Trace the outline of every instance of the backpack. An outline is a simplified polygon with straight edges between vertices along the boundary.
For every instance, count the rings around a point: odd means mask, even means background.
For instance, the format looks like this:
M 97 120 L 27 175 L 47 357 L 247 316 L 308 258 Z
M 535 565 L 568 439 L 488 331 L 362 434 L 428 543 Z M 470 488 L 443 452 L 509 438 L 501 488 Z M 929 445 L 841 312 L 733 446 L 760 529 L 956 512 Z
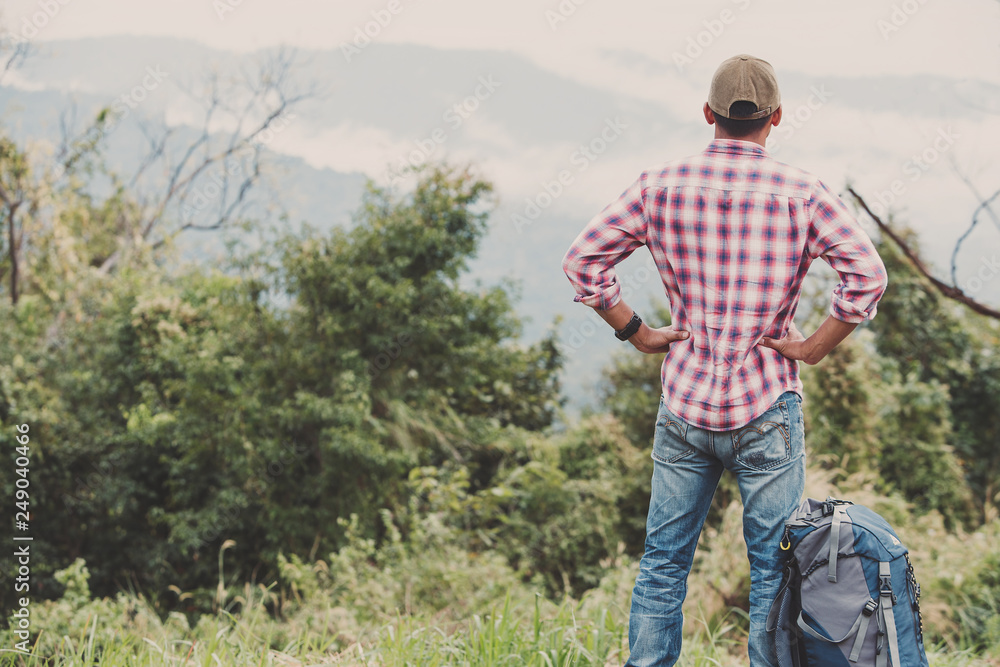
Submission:
M 884 518 L 868 508 L 845 501 L 829 498 L 824 502 L 808 498 L 787 522 L 780 547 L 787 555 L 784 580 L 768 616 L 767 629 L 774 632 L 779 667 L 929 667 L 923 643 L 921 618 L 918 603 L 920 592 L 906 548 Z

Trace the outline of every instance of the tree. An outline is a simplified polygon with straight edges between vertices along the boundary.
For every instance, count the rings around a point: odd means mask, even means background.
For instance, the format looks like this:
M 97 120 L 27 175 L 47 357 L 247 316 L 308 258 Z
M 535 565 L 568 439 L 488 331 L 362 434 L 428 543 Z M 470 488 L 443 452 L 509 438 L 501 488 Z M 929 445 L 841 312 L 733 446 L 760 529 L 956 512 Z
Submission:
M 338 519 L 357 514 L 356 527 L 374 539 L 386 528 L 379 511 L 407 506 L 411 468 L 457 461 L 469 469 L 473 492 L 493 484 L 499 468 L 518 449 L 516 432 L 546 429 L 557 407 L 559 358 L 551 339 L 528 347 L 517 342 L 518 324 L 502 287 L 466 292 L 458 281 L 485 230 L 487 212 L 480 201 L 490 187 L 467 171 L 429 170 L 413 193 L 397 200 L 374 186 L 352 230 L 287 236 L 273 247 L 240 259 L 232 275 L 203 269 L 176 274 L 157 262 L 104 274 L 75 286 L 75 306 L 54 341 L 46 333 L 59 315 L 36 293 L 2 312 L 11 325 L 0 332 L 0 370 L 7 423 L 29 422 L 40 443 L 33 501 L 46 508 L 46 537 L 35 542 L 57 570 L 60 558 L 87 560 L 93 593 L 104 596 L 130 584 L 168 608 L 177 601 L 165 588 L 213 590 L 217 582 L 216 551 L 226 539 L 237 544 L 227 555 L 227 571 L 239 580 L 274 578 L 280 552 L 311 558 L 340 548 L 345 536 Z M 0 486 L 11 491 L 14 479 L 0 472 Z M 87 213 L 76 209 L 57 217 L 71 220 Z M 13 437 L 7 428 L 0 431 L 0 446 Z
M 28 276 L 24 271 L 46 263 L 42 246 L 52 247 L 52 239 L 74 245 L 102 275 L 134 261 L 142 261 L 181 233 L 193 230 L 209 231 L 223 229 L 246 219 L 253 191 L 262 177 L 264 150 L 270 137 L 293 119 L 296 106 L 316 93 L 314 86 L 298 86 L 292 77 L 297 58 L 293 52 L 279 49 L 264 56 L 255 69 L 230 79 L 216 73 L 208 75 L 203 88 L 188 93 L 205 108 L 201 128 L 193 141 L 179 137 L 178 127 L 157 128 L 139 121 L 148 141 L 147 151 L 134 172 L 126 177 L 103 163 L 103 151 L 110 136 L 130 113 L 122 104 L 100 110 L 91 124 L 77 131 L 63 115 L 63 140 L 53 163 L 45 157 L 32 155 L 7 137 L 0 137 L 0 220 L 4 225 L 6 270 L 9 274 L 9 299 L 15 304 L 25 291 L 47 281 L 50 275 Z M 60 221 L 56 217 L 67 210 L 81 212 L 77 206 L 60 203 L 69 200 L 86 201 L 87 214 Z M 8 56 L 2 75 L 22 61 L 26 52 L 21 44 Z M 111 188 L 94 186 L 106 178 Z
M 20 258 L 24 241 L 26 220 L 30 220 L 39 208 L 40 198 L 36 196 L 37 187 L 32 181 L 31 169 L 26 155 L 8 137 L 0 137 L 0 203 L 2 207 L 0 212 L 6 231 L 6 250 L 9 260 L 10 296 L 12 303 L 16 304 L 20 293 Z

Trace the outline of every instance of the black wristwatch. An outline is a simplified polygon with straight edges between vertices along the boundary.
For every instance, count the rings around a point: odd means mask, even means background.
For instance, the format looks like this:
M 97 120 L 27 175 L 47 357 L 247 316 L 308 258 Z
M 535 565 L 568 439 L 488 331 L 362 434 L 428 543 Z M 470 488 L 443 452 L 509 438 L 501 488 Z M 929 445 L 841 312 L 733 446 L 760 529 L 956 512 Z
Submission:
M 631 319 L 623 329 L 615 331 L 615 336 L 622 341 L 626 341 L 638 331 L 642 323 L 641 317 L 634 313 Z

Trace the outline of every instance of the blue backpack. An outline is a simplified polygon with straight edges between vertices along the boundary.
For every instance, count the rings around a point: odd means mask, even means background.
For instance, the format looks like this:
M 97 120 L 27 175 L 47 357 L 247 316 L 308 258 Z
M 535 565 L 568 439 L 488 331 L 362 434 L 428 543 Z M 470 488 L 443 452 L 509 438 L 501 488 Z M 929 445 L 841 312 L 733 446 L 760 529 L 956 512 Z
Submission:
M 886 520 L 868 508 L 845 501 L 829 498 L 824 502 L 809 498 L 786 523 L 781 548 L 788 556 L 783 583 L 769 614 L 767 629 L 774 632 L 779 667 L 929 667 L 924 647 L 918 601 L 920 592 L 906 549 Z

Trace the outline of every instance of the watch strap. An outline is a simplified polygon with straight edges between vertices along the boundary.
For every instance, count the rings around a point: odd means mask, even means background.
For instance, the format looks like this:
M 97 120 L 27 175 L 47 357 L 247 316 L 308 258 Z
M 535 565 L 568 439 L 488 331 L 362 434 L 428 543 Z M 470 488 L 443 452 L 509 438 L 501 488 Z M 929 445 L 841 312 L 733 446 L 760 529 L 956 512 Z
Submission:
M 631 319 L 623 329 L 615 331 L 615 337 L 622 341 L 626 341 L 638 331 L 642 323 L 641 318 L 634 312 Z

